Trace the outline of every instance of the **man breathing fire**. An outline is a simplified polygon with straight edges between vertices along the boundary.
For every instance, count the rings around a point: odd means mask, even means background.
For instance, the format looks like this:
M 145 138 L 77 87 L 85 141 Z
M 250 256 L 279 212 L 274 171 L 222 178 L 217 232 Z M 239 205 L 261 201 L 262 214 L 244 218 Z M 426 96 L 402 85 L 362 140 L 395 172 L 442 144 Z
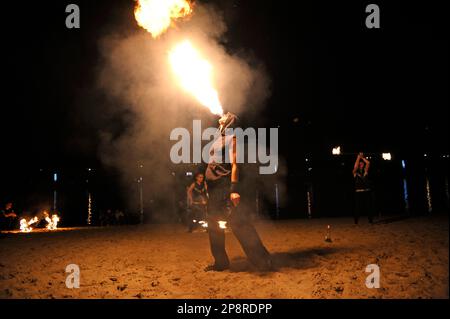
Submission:
M 270 255 L 264 246 L 255 228 L 251 223 L 248 217 L 237 209 L 240 201 L 239 186 L 239 173 L 236 161 L 236 138 L 234 134 L 226 134 L 227 129 L 235 126 L 237 118 L 233 113 L 227 113 L 219 119 L 219 126 L 220 136 L 212 145 L 210 151 L 210 158 L 205 174 L 208 185 L 209 194 L 208 215 L 208 231 L 211 251 L 214 258 L 214 264 L 205 268 L 205 271 L 222 271 L 229 268 L 229 260 L 225 248 L 225 233 L 223 227 L 220 227 L 219 221 L 226 220 L 238 240 L 251 263 L 256 266 L 259 270 L 270 270 L 272 266 Z

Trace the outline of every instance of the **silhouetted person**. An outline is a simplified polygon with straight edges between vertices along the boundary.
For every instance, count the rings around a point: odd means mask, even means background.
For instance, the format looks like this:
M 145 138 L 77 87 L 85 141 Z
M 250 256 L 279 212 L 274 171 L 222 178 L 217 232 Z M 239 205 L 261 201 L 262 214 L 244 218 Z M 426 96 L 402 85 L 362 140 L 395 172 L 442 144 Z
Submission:
M 14 228 L 18 218 L 17 214 L 14 211 L 12 202 L 8 202 L 3 210 L 0 211 L 0 229 L 3 230 L 11 230 Z
M 368 174 L 369 176 L 370 161 L 365 157 L 363 153 L 359 153 L 355 162 L 353 170 L 353 175 L 355 182 L 355 199 L 354 216 L 354 220 L 355 224 L 358 224 L 359 217 L 363 214 L 367 214 L 370 223 L 373 223 L 373 211 L 372 192 L 371 185 Z
M 214 258 L 214 264 L 205 268 L 205 271 L 221 271 L 229 268 L 229 260 L 225 248 L 225 234 L 224 229 L 220 227 L 219 221 L 227 221 L 226 226 L 231 228 L 251 263 L 261 270 L 270 270 L 272 266 L 270 255 L 264 246 L 256 230 L 248 218 L 243 212 L 238 210 L 240 198 L 239 191 L 238 166 L 236 162 L 236 135 L 226 134 L 226 129 L 233 127 L 237 119 L 235 115 L 228 113 L 219 120 L 219 128 L 221 135 L 212 145 L 209 153 L 210 157 L 205 176 L 208 184 L 209 201 L 208 202 L 208 231 L 211 251 Z
M 207 188 L 207 184 L 205 181 L 204 174 L 198 172 L 195 176 L 195 182 L 193 182 L 187 190 L 188 210 L 189 210 L 188 219 L 188 231 L 192 232 L 195 228 L 200 226 L 199 221 L 206 221 L 206 210 L 208 198 Z

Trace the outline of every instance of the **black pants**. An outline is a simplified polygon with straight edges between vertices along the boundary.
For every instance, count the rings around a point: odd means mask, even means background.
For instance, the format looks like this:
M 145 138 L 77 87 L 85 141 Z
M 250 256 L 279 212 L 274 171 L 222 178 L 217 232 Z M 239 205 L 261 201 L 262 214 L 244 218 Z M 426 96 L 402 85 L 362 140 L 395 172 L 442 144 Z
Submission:
M 367 214 L 369 222 L 373 224 L 373 201 L 372 192 L 370 191 L 364 191 L 360 192 L 355 192 L 355 199 L 354 218 L 355 224 L 357 224 L 360 216 L 364 214 Z
M 208 231 L 211 251 L 215 261 L 215 265 L 219 267 L 228 267 L 229 261 L 225 248 L 225 231 L 219 227 L 218 221 L 227 221 L 226 227 L 230 227 L 242 247 L 250 262 L 260 269 L 267 269 L 270 265 L 270 254 L 264 246 L 255 228 L 252 224 L 248 216 L 239 211 L 238 207 L 233 206 L 229 198 L 229 188 L 230 186 L 229 181 L 220 180 L 208 183 L 209 196 L 208 209 Z
M 19 228 L 19 220 L 20 219 L 11 217 L 7 218 L 2 216 L 1 218 L 0 216 L 0 230 L 13 230 L 17 228 Z

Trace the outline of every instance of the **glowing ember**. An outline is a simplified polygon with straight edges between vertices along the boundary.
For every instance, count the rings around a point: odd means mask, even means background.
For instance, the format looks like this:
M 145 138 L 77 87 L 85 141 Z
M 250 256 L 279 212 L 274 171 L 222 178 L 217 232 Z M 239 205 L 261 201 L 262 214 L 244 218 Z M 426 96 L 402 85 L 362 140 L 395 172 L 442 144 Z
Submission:
M 218 221 L 220 229 L 221 228 L 222 229 L 226 229 L 227 227 L 226 226 L 227 222 L 225 221 Z
M 136 21 L 138 22 L 138 25 L 145 29 L 155 38 L 159 36 L 169 28 L 172 22 L 176 19 L 188 16 L 192 11 L 191 5 L 185 0 L 137 0 L 137 4 L 134 12 Z
M 24 218 L 20 220 L 20 228 L 21 232 L 30 232 L 34 229 L 31 227 L 29 227 L 33 224 L 38 222 L 39 220 L 36 216 L 35 217 L 31 219 L 28 221 Z
M 389 162 L 392 158 L 392 157 L 391 153 L 382 153 L 382 156 L 383 160 L 388 160 Z
M 227 223 L 227 221 L 218 221 L 219 227 L 219 228 L 223 229 L 227 229 L 226 225 Z M 200 221 L 198 222 L 202 227 L 207 228 L 208 228 L 208 223 L 205 221 Z
M 340 155 L 341 153 L 341 147 L 339 146 L 335 147 L 332 149 L 332 154 L 335 155 Z
M 213 114 L 219 115 L 223 115 L 223 111 L 222 106 L 219 100 L 218 94 L 212 83 L 212 66 L 207 60 L 203 59 L 197 51 L 187 39 L 176 46 L 169 54 L 169 60 L 174 73 L 180 83 L 181 87 L 195 97 L 202 105 L 207 107 Z
M 60 219 L 55 213 L 51 218 L 47 215 L 45 218 L 45 219 L 47 222 L 48 223 L 46 227 L 47 227 L 48 230 L 53 230 L 57 229 L 57 225 Z

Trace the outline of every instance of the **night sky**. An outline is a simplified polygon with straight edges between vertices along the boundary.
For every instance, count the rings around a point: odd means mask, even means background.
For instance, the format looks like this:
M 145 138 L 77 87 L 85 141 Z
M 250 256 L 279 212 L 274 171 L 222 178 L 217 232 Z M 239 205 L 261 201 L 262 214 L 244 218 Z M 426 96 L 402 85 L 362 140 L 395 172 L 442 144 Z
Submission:
M 434 4 L 415 5 L 410 2 L 379 3 L 381 10 L 381 30 L 365 29 L 365 1 L 338 2 L 303 1 L 299 4 L 253 1 L 213 1 L 223 11 L 229 29 L 226 35 L 226 45 L 231 51 L 243 48 L 254 53 L 266 66 L 272 82 L 272 94 L 267 104 L 266 113 L 271 120 L 268 125 L 280 125 L 283 133 L 288 133 L 309 147 L 322 147 L 328 150 L 331 145 L 344 145 L 350 152 L 361 144 L 371 144 L 369 152 L 384 149 L 396 152 L 432 151 L 448 153 L 448 136 L 449 38 L 445 30 L 444 11 Z M 113 25 L 123 26 L 124 34 L 138 28 L 133 18 L 133 1 L 78 1 L 81 11 L 81 30 L 64 28 L 66 1 L 29 1 L 21 4 L 9 3 L 3 7 L 2 27 L 4 46 L 5 90 L 3 95 L 1 143 L 3 150 L 15 156 L 2 156 L 13 165 L 20 159 L 43 165 L 91 165 L 97 162 L 96 151 L 97 132 L 102 125 L 114 125 L 96 120 L 102 112 L 91 102 L 103 97 L 95 91 L 95 85 L 98 57 L 98 38 Z M 89 105 L 82 103 L 87 94 L 91 97 Z
M 369 1 L 303 1 L 299 2 L 287 1 L 232 0 L 226 1 L 198 1 L 213 3 L 223 12 L 228 29 L 223 42 L 230 52 L 245 50 L 252 53 L 265 65 L 271 81 L 271 95 L 259 117 L 264 118 L 266 127 L 280 127 L 280 146 L 282 155 L 294 171 L 298 159 L 295 155 L 314 154 L 318 157 L 330 155 L 332 145 L 342 145 L 345 151 L 390 152 L 399 156 L 422 156 L 427 153 L 439 156 L 449 153 L 448 127 L 449 109 L 449 38 L 446 11 L 434 2 L 423 2 L 419 5 L 408 1 L 375 1 L 381 8 L 381 29 L 366 29 L 365 24 L 365 8 Z M 106 94 L 95 89 L 100 56 L 98 40 L 112 29 L 128 34 L 139 30 L 133 16 L 133 1 L 91 0 L 63 1 L 47 1 L 4 2 L 2 16 L 4 85 L 1 118 L 2 170 L 10 173 L 24 167 L 30 168 L 101 167 L 98 153 L 99 131 L 104 128 L 123 130 L 120 114 L 115 118 L 102 116 L 107 112 Z M 65 24 L 65 7 L 70 3 L 79 4 L 81 12 L 81 29 L 66 29 Z M 253 121 L 247 116 L 246 120 L 250 126 Z

